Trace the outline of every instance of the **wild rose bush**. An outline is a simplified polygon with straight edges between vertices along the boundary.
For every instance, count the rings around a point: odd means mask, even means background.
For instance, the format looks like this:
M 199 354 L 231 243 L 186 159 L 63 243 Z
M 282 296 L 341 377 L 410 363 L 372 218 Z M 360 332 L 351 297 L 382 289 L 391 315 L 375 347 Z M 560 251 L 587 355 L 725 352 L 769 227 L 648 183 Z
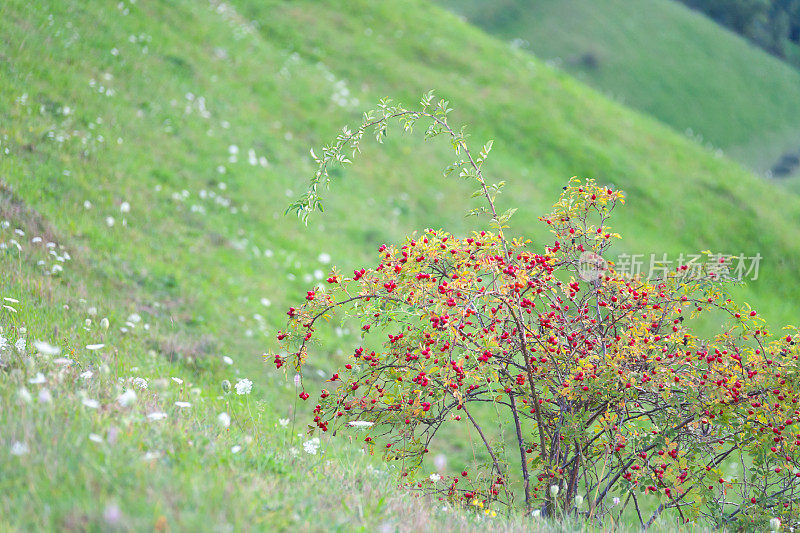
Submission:
M 481 170 L 492 144 L 473 156 L 462 132 L 449 127 L 447 102 L 434 103 L 431 92 L 422 99 L 420 111 L 411 111 L 384 100 L 356 131 L 344 130 L 333 145 L 326 147 L 308 193 L 293 207 L 302 218 L 321 206 L 319 190 L 328 184 L 328 165 L 349 162 L 365 132 L 373 128 L 380 141 L 391 119 L 398 119 L 407 131 L 420 121 L 428 122 L 426 136 L 447 135 L 459 159 L 445 171 L 478 183 L 485 205 L 474 212 L 488 214 L 488 228 L 463 238 L 430 228 L 396 245 L 379 247 L 376 266 L 344 275 L 334 270 L 325 284 L 308 291 L 303 303 L 288 310 L 288 325 L 277 337 L 286 349 L 269 355 L 276 366 L 303 372 L 318 325 L 340 311 L 360 321 L 365 345 L 355 349 L 344 367 L 330 377 L 313 408 L 313 428 L 326 433 L 354 421 L 366 427 L 365 443 L 402 467 L 411 480 L 444 424 L 468 424 L 488 459 L 484 469 L 441 478 L 420 476 L 410 486 L 452 500 L 489 506 L 514 505 L 515 496 L 538 515 L 574 514 L 598 520 L 632 506 L 644 527 L 666 513 L 683 522 L 705 518 L 714 526 L 760 528 L 779 517 L 785 526 L 796 525 L 798 514 L 794 501 L 800 490 L 800 426 L 797 330 L 773 335 L 756 312 L 727 298 L 719 280 L 730 260 L 720 256 L 698 276 L 684 264 L 655 282 L 627 277 L 602 260 L 617 236 L 607 223 L 624 194 L 590 181 L 570 180 L 552 211 L 541 218 L 556 237 L 544 246 L 505 236 L 511 211 L 499 216 L 494 205 L 499 186 L 487 184 Z M 697 318 L 710 313 L 725 325 L 717 335 L 704 337 L 692 330 Z M 504 427 L 514 435 L 513 451 L 498 439 Z

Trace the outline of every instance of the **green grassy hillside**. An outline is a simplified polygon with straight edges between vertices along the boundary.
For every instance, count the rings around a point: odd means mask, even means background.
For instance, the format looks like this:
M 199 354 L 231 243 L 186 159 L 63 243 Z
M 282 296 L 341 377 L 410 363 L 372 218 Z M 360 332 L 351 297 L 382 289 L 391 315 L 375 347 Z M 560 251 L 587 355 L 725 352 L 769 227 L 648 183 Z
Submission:
M 324 214 L 307 229 L 282 211 L 303 188 L 313 167 L 307 150 L 330 140 L 343 124 L 358 122 L 361 112 L 386 94 L 411 103 L 431 87 L 452 101 L 458 120 L 470 123 L 475 142 L 495 139 L 489 171 L 510 183 L 503 203 L 520 207 L 513 230 L 540 239 L 547 233 L 535 219 L 553 202 L 570 175 L 594 177 L 627 190 L 628 203 L 614 225 L 627 238 L 619 251 L 689 253 L 703 249 L 763 255 L 760 280 L 736 292 L 773 320 L 794 320 L 798 294 L 800 203 L 794 196 L 776 196 L 766 183 L 645 116 L 630 111 L 525 53 L 514 51 L 431 4 L 414 0 L 378 5 L 371 2 L 151 1 L 107 4 L 73 1 L 32 3 L 16 0 L 0 5 L 0 294 L 0 410 L 4 417 L 0 434 L 0 529 L 342 529 L 486 528 L 482 521 L 396 495 L 390 469 L 360 452 L 357 433 L 322 443 L 319 453 L 304 431 L 310 408 L 297 405 L 292 375 L 278 374 L 260 360 L 285 318 L 284 309 L 337 263 L 345 272 L 371 260 L 376 246 L 423 227 L 443 227 L 462 234 L 476 221 L 464 219 L 469 189 L 438 176 L 451 157 L 447 146 L 392 134 L 383 148 L 366 147 L 361 163 L 339 174 Z M 356 338 L 344 329 L 331 333 L 316 362 L 323 377 Z M 223 392 L 223 382 L 251 379 L 252 393 Z M 448 468 L 459 471 L 472 453 L 453 447 Z
M 673 0 L 649 0 L 632 4 L 623 0 L 581 0 L 566 2 L 555 0 L 506 0 L 499 2 L 480 0 L 442 0 L 441 4 L 448 6 L 488 32 L 524 48 L 625 104 L 649 114 L 702 143 L 719 149 L 763 175 L 779 162 L 783 153 L 800 153 L 800 72 L 702 15 Z M 793 188 L 797 187 L 796 178 L 786 182 Z

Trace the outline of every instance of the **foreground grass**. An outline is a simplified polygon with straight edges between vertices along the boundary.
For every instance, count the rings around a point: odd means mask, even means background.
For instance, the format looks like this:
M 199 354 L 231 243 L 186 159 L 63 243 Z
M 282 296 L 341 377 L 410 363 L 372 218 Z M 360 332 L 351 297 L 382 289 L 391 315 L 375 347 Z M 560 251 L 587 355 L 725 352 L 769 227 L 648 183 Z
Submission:
M 306 229 L 281 215 L 287 202 L 301 190 L 312 167 L 306 151 L 331 137 L 343 123 L 358 121 L 362 108 L 388 93 L 412 102 L 432 86 L 453 98 L 460 118 L 476 124 L 475 139 L 495 138 L 494 173 L 510 179 L 507 201 L 523 206 L 515 225 L 537 239 L 546 234 L 535 222 L 574 172 L 625 187 L 631 206 L 617 225 L 633 249 L 688 253 L 702 248 L 764 254 L 763 281 L 740 290 L 770 318 L 792 318 L 800 290 L 793 281 L 800 248 L 794 238 L 800 217 L 797 199 L 779 197 L 741 168 L 685 140 L 650 119 L 631 113 L 525 54 L 517 53 L 423 1 L 404 4 L 156 1 L 146 3 L 12 2 L 0 4 L 0 223 L 0 285 L 2 337 L 0 464 L 0 523 L 3 529 L 322 529 L 453 530 L 541 528 L 529 519 L 493 517 L 412 498 L 396 489 L 391 470 L 361 450 L 358 437 L 322 441 L 316 455 L 306 452 L 308 408 L 297 411 L 293 376 L 270 371 L 260 358 L 285 317 L 282 311 L 337 263 L 344 272 L 371 261 L 370 250 L 420 227 L 443 227 L 460 234 L 473 227 L 460 216 L 470 205 L 463 185 L 435 178 L 450 156 L 447 146 L 389 140 L 384 151 L 366 149 L 365 164 L 339 175 L 325 217 Z M 316 388 L 358 339 L 344 323 L 318 347 L 309 389 Z M 476 460 L 470 447 L 453 442 L 442 444 L 450 472 Z M 249 395 L 223 391 L 222 382 L 248 378 L 254 385 Z M 219 424 L 222 412 L 231 416 L 230 427 Z

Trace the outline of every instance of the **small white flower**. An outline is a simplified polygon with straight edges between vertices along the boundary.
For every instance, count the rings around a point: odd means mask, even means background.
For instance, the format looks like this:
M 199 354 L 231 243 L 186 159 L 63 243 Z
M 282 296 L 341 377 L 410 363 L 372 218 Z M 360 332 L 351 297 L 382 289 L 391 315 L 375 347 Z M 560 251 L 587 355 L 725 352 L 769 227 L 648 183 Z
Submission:
M 30 379 L 29 378 L 29 383 L 32 384 L 42 384 L 46 382 L 46 378 L 45 377 L 41 372 L 37 372 L 36 376 Z
M 535 518 L 540 518 L 541 514 L 541 510 L 537 509 L 532 512 L 532 516 Z
M 233 360 L 231 357 L 227 356 L 223 356 L 223 362 L 226 364 L 231 365 L 233 364 Z
M 325 264 L 327 264 L 331 262 L 331 256 L 328 254 L 323 252 L 319 254 L 317 259 L 320 263 Z
M 126 202 L 122 202 L 120 206 L 120 211 L 123 213 L 129 213 L 131 208 L 129 202 L 125 201 Z
M 620 498 L 618 497 L 614 497 L 612 501 L 613 505 L 615 505 L 615 506 L 620 504 Z
M 104 440 L 100 435 L 92 433 L 90 433 L 88 437 L 90 441 L 97 443 L 102 443 Z
M 132 404 L 136 401 L 137 397 L 136 392 L 132 389 L 127 389 L 117 397 L 117 401 L 122 407 L 126 407 Z
M 245 378 L 237 381 L 235 387 L 237 395 L 245 395 L 250 394 L 253 384 L 249 379 Z
M 87 398 L 86 398 L 82 400 L 82 404 L 88 408 L 95 409 L 99 408 L 100 405 L 98 401 L 93 399 Z
M 430 481 L 431 481 L 434 483 L 438 482 L 441 478 L 442 477 L 438 474 L 434 473 L 429 476 Z
M 157 421 L 167 418 L 167 414 L 163 412 L 152 412 L 147 415 L 148 420 Z
M 582 506 L 584 499 L 581 495 L 576 495 L 574 499 L 576 507 L 579 508 Z
M 16 351 L 21 354 L 25 353 L 26 347 L 26 340 L 23 338 L 21 338 L 16 341 L 14 346 L 15 346 Z
M 29 448 L 25 442 L 16 441 L 11 445 L 10 453 L 15 456 L 20 456 L 25 455 L 29 452 Z
M 110 323 L 109 324 L 109 319 L 104 317 L 100 322 L 100 326 L 105 330 L 108 330 Z
M 115 221 L 114 217 L 108 216 L 107 216 L 105 220 L 105 222 L 108 227 L 112 227 L 115 225 Z
M 93 376 L 94 375 L 92 371 L 90 370 L 88 370 L 81 373 L 80 376 L 81 379 L 91 379 Z
M 149 451 L 144 455 L 143 459 L 147 461 L 157 459 L 162 455 L 159 451 Z
M 231 453 L 235 454 L 239 453 L 242 449 L 243 448 L 239 445 L 234 445 L 231 449 Z
M 229 427 L 231 422 L 231 418 L 229 414 L 225 412 L 223 412 L 219 414 L 217 418 L 218 422 L 222 427 L 227 428 Z
M 130 380 L 132 385 L 137 388 L 141 390 L 146 390 L 148 387 L 148 383 L 146 379 L 144 378 L 139 377 L 135 377 Z
M 176 401 L 175 404 L 177 407 L 184 408 L 189 408 L 191 407 L 191 403 L 183 401 Z
M 559 492 L 560 489 L 558 485 L 551 485 L 549 490 L 551 497 L 555 498 L 556 497 L 558 496 Z
M 366 421 L 351 421 L 347 423 L 349 424 L 347 425 L 361 429 L 362 429 L 370 427 L 374 425 L 374 422 Z
M 34 342 L 34 346 L 41 355 L 54 356 L 60 354 L 61 349 L 44 341 L 38 341 L 38 340 Z
M 32 401 L 32 397 L 30 393 L 25 387 L 21 387 L 18 391 L 17 394 L 20 400 L 24 403 L 29 403 Z
M 49 390 L 45 388 L 43 388 L 39 391 L 38 395 L 38 399 L 40 403 L 51 403 L 52 401 L 52 396 Z
M 101 349 L 106 345 L 104 344 L 91 344 L 86 346 L 86 349 L 89 350 L 93 351 Z
M 63 358 L 57 358 L 53 360 L 53 363 L 58 364 L 56 365 L 68 366 L 72 364 L 74 362 L 70 359 L 61 357 Z
M 84 209 L 88 210 L 92 208 L 92 204 L 89 200 L 85 200 L 83 204 Z
M 174 377 L 170 378 L 176 383 L 178 384 L 182 384 L 185 382 L 180 378 Z
M 303 443 L 303 447 L 307 454 L 316 455 L 318 449 L 320 445 L 320 439 L 315 437 Z
M 270 307 L 271 305 L 271 301 L 267 298 L 264 297 L 260 299 L 260 303 L 264 306 L 266 307 Z
M 290 419 L 286 418 L 282 418 L 278 420 L 280 427 L 287 427 L 290 421 Z

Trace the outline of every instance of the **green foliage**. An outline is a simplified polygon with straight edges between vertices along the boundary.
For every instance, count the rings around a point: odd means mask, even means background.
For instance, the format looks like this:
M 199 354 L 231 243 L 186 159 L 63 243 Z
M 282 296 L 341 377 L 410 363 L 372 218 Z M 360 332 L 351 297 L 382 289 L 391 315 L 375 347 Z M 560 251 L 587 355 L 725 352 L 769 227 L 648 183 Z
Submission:
M 377 120 L 368 112 L 359 132 L 375 127 L 382 141 L 389 121 L 426 118 L 456 140 L 457 166 L 470 163 L 473 176 L 483 187 L 486 210 L 497 233 L 482 230 L 465 239 L 431 228 L 394 246 L 380 246 L 377 267 L 355 270 L 352 277 L 333 273 L 324 284 L 308 291 L 302 305 L 289 308 L 287 328 L 276 336 L 285 348 L 269 355 L 279 370 L 286 365 L 301 374 L 317 358 L 311 343 L 321 322 L 343 309 L 361 324 L 362 340 L 344 366 L 332 374 L 314 409 L 314 425 L 322 431 L 344 432 L 355 427 L 366 432 L 365 442 L 412 479 L 409 486 L 450 500 L 489 509 L 499 506 L 513 507 L 521 484 L 526 513 L 535 507 L 542 516 L 572 516 L 611 523 L 632 499 L 641 528 L 646 529 L 664 514 L 679 522 L 759 530 L 772 518 L 794 528 L 800 516 L 793 508 L 793 496 L 800 488 L 800 430 L 794 428 L 798 415 L 800 367 L 797 329 L 787 327 L 789 335 L 772 335 L 757 312 L 728 298 L 723 277 L 733 259 L 716 253 L 699 273 L 691 264 L 679 265 L 652 281 L 626 275 L 604 261 L 616 233 L 610 231 L 609 218 L 624 194 L 591 181 L 571 180 L 551 212 L 541 217 L 555 236 L 555 242 L 538 252 L 523 241 L 504 237 L 505 217 L 496 215 L 493 197 L 465 141 L 446 123 L 446 112 L 428 114 L 429 92 L 420 112 L 393 105 Z M 490 458 L 481 467 L 445 478 L 425 475 L 415 478 L 444 425 L 463 424 L 470 423 L 469 439 Z M 698 333 L 698 317 L 715 310 L 725 321 L 721 332 L 707 337 Z M 326 166 L 357 135 L 339 139 L 312 178 L 312 191 Z M 513 432 L 519 460 L 514 465 L 502 448 L 504 431 Z M 657 496 L 653 510 L 639 504 L 647 495 Z M 488 402 L 491 414 L 475 415 Z M 307 401 L 311 395 L 303 388 L 298 397 Z M 729 461 L 738 466 L 731 472 L 723 464 Z
M 769 52 L 785 58 L 787 43 L 800 44 L 800 3 L 796 0 L 680 0 L 685 4 L 701 11 L 719 23 L 728 27 L 749 39 Z

